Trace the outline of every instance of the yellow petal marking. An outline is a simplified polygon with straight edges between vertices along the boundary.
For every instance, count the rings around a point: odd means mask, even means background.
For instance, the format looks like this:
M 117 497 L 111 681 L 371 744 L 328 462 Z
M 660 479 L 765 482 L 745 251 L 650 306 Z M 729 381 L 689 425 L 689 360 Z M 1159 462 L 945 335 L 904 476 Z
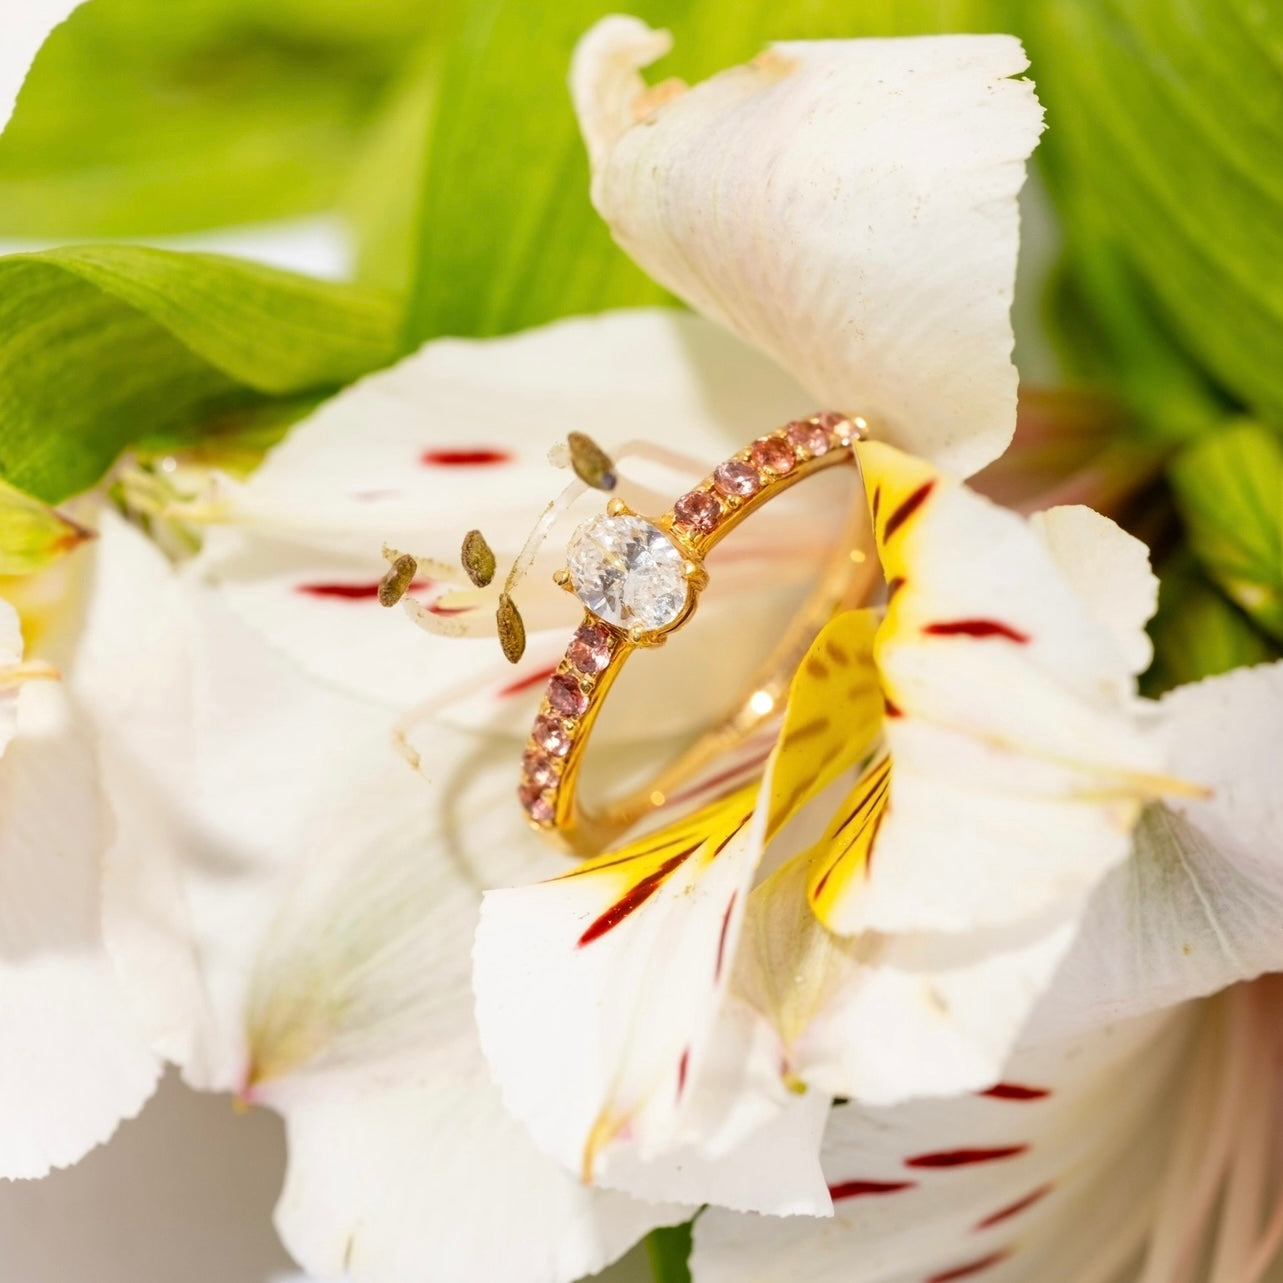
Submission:
M 791 686 L 789 698 L 770 773 L 770 807 L 766 835 L 768 841 L 814 796 L 870 753 L 882 728 L 883 698 L 873 658 L 873 647 L 880 620 L 871 610 L 853 610 L 834 617 L 819 634 L 798 669 Z
M 843 897 L 853 878 L 863 876 L 867 870 L 874 841 L 886 809 L 890 786 L 891 764 L 890 758 L 884 755 L 876 759 L 863 773 L 843 805 L 831 821 L 824 837 L 808 855 L 807 895 L 817 917 L 828 927 L 832 908 Z

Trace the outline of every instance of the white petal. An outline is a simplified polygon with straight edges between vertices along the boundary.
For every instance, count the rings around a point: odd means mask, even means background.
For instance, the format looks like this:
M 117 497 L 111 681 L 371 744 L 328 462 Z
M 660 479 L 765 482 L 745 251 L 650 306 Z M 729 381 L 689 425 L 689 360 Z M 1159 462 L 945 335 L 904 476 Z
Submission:
M 1128 854 L 1131 829 L 1144 803 L 1166 788 L 1162 740 L 1140 723 L 1131 661 L 1028 523 L 888 446 L 868 443 L 860 452 L 884 572 L 893 590 L 876 645 L 876 660 L 889 707 L 885 735 L 892 762 L 890 796 L 870 867 L 823 916 L 834 931 L 957 931 L 1018 921 L 1085 897 L 1098 880 Z M 1127 580 L 1147 600 L 1147 585 Z
M 20 681 L 5 679 L 5 669 L 16 677 L 15 670 L 23 657 L 23 641 L 18 613 L 8 601 L 0 598 L 0 754 L 2 754 L 16 731 Z
M 142 535 L 108 512 L 103 514 L 71 685 L 101 730 L 104 778 L 114 812 L 116 833 L 105 855 L 104 932 L 118 970 L 155 1049 L 182 1066 L 189 1082 L 226 1091 L 243 1085 L 246 1057 L 242 1024 L 252 958 L 275 911 L 275 894 L 300 852 L 302 826 L 351 776 L 353 752 L 410 773 L 392 749 L 387 713 L 329 691 L 303 675 L 190 581 L 173 575 L 161 554 Z
M 813 407 L 798 387 L 714 327 L 669 308 L 563 321 L 525 334 L 479 341 L 441 340 L 343 392 L 294 429 L 231 502 L 234 525 L 210 531 L 201 564 L 237 612 L 304 668 L 331 683 L 401 709 L 471 688 L 488 694 L 458 717 L 463 724 L 501 724 L 524 733 L 532 714 L 530 676 L 554 665 L 581 614 L 575 603 L 550 583 L 574 524 L 601 508 L 602 495 L 584 498 L 515 593 L 529 633 L 529 657 L 515 672 L 500 658 L 493 622 L 498 587 L 539 516 L 571 478 L 548 465 L 548 451 L 574 429 L 590 432 L 609 452 L 636 440 L 694 457 L 704 470 L 745 445 L 753 436 Z M 384 544 L 447 564 L 425 566 L 416 597 L 463 613 L 443 621 L 480 635 L 478 640 L 430 637 L 375 601 Z M 669 468 L 655 478 L 629 464 L 619 492 L 641 511 L 663 512 L 693 478 Z M 498 581 L 482 594 L 467 587 L 457 558 L 463 535 L 479 527 L 499 557 Z M 772 579 L 790 564 L 767 539 L 768 513 L 744 533 L 757 552 L 748 558 L 761 599 L 763 555 Z M 785 530 L 794 543 L 815 533 Z
M 617 1194 L 583 1188 L 535 1150 L 521 1127 L 505 1114 L 479 1060 L 472 1068 L 419 1085 L 409 1078 L 397 1084 L 371 1087 L 358 1075 L 333 1076 L 286 1108 L 291 1159 L 275 1222 L 285 1245 L 307 1271 L 321 1279 L 342 1274 L 354 1283 L 420 1283 L 426 1276 L 443 1283 L 474 1283 L 481 1278 L 527 1283 L 565 1283 L 605 1267 L 657 1223 L 685 1219 L 683 1210 L 667 1213 Z
M 673 1197 L 774 1210 L 797 1210 L 798 1190 L 759 1164 L 755 1183 L 740 1161 L 697 1165 L 671 1155 L 687 1143 L 715 1160 L 743 1136 L 738 1130 L 719 1140 L 692 1126 L 689 1093 L 699 1083 L 717 1010 L 728 979 L 727 966 L 761 847 L 760 825 L 751 825 L 756 790 L 751 787 L 626 850 L 632 854 L 608 854 L 549 882 L 486 894 L 476 943 L 474 981 L 482 1043 L 510 1110 L 529 1127 L 536 1143 L 570 1170 L 606 1185 L 653 1197 L 666 1186 Z M 670 1160 L 651 1170 L 648 1163 L 662 1155 Z
M 1004 36 L 785 43 L 686 92 L 648 89 L 636 73 L 668 48 L 666 40 L 635 19 L 614 17 L 602 21 L 579 42 L 570 82 L 593 166 L 592 199 L 620 244 L 646 271 L 697 309 L 771 356 L 825 406 L 862 413 L 876 423 L 876 434 L 965 475 L 1000 455 L 1014 432 L 1016 383 L 1009 316 L 1018 245 L 1017 195 L 1043 120 L 1031 83 L 1012 79 L 1028 65 L 1018 40 Z
M 1181 688 L 1164 697 L 1161 706 L 1173 744 L 1173 768 L 1182 775 L 1212 787 L 1207 800 L 1175 799 L 1148 810 L 1137 830 L 1134 856 L 1098 889 L 1084 918 L 1080 938 L 1036 1016 L 1037 1027 L 1049 1031 L 1071 1030 L 1177 1003 L 1283 966 L 1283 792 L 1279 783 L 1279 764 L 1283 759 L 1283 663 L 1235 671 Z
M 537 1151 L 522 1128 L 507 1115 L 485 1069 L 473 1022 L 468 963 L 481 886 L 503 871 L 540 870 L 564 863 L 544 853 L 517 815 L 506 753 L 485 754 L 456 734 L 444 744 L 439 766 L 448 772 L 435 791 L 405 770 L 354 769 L 347 793 L 319 812 L 307 833 L 307 859 L 297 870 L 257 964 L 249 1016 L 253 1062 L 248 1092 L 286 1115 L 290 1138 L 290 1168 L 277 1220 L 288 1246 L 308 1269 L 327 1276 L 344 1268 L 356 1283 L 398 1283 L 422 1278 L 426 1262 L 443 1283 L 489 1278 L 561 1283 L 602 1267 L 654 1225 L 685 1219 L 687 1208 L 638 1204 L 622 1196 L 586 1188 Z M 457 803 L 463 832 L 453 838 L 448 808 Z
M 890 1110 L 844 1105 L 833 1112 L 823 1160 L 836 1207 L 833 1222 L 749 1218 L 710 1208 L 696 1223 L 693 1273 L 696 1283 L 784 1283 L 801 1277 L 816 1283 L 906 1283 L 972 1277 L 1003 1283 L 1039 1283 L 1052 1279 L 1109 1283 L 1140 1246 L 1150 1226 L 1151 1192 L 1167 1150 L 1165 1123 L 1190 1041 L 1188 1020 L 1111 1027 L 1086 1041 L 1051 1044 L 1021 1052 L 989 1094 L 905 1104 Z
M 99 916 L 100 860 L 111 825 L 99 782 L 92 734 L 72 709 L 60 684 L 41 682 L 26 686 L 21 693 L 17 735 L 0 761 L 0 1009 L 0 1022 L 8 1052 L 0 1061 L 0 1099 L 10 1103 L 0 1133 L 0 1175 L 9 1178 L 34 1178 L 73 1162 L 110 1137 L 121 1119 L 134 1116 L 155 1088 L 160 1067 L 129 1012 L 102 943 Z
M 38 51 L 48 36 L 79 4 L 81 0 L 24 0 L 10 8 L 4 17 L 4 39 L 0 43 L 0 131 L 8 124 L 21 86 Z
M 773 1032 L 768 1060 L 779 1072 L 820 1092 L 876 1105 L 981 1088 L 997 1079 L 1027 1017 L 1074 936 L 1073 913 L 1005 928 L 954 935 L 909 934 L 843 938 L 829 933 L 813 916 L 807 892 L 807 861 L 792 861 L 753 891 L 732 985 L 734 992 Z
M 1158 606 L 1158 581 L 1151 569 L 1148 548 L 1108 518 L 1080 504 L 1051 508 L 1033 516 L 1030 523 L 1049 548 L 1062 574 L 1069 580 L 1078 596 L 1101 624 L 1110 629 L 1131 670 L 1139 675 L 1152 661 L 1153 647 L 1145 628 Z

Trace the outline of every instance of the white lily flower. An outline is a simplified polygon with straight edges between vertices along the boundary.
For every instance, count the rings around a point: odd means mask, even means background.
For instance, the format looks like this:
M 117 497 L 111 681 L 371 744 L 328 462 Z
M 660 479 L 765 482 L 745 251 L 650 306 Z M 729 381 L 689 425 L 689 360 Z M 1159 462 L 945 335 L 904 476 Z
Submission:
M 766 1027 L 748 1038 L 755 1066 L 728 1087 L 785 1102 L 790 1086 L 885 1105 L 916 1096 L 982 1089 L 997 1081 L 1022 1025 L 1070 944 L 1093 887 L 1131 852 L 1131 833 L 1147 800 L 1199 790 L 1171 774 L 1155 712 L 1135 697 L 1135 674 L 1149 658 L 1143 627 L 1157 596 L 1142 546 L 1088 509 L 1056 509 L 1027 523 L 886 445 L 857 449 L 891 602 L 880 620 L 860 611 L 832 622 L 802 665 L 755 811 L 753 789 L 710 807 L 687 823 L 586 864 L 578 877 L 488 895 L 478 940 L 476 979 L 482 1037 L 509 1104 L 548 1152 L 615 1185 L 604 1151 L 616 1140 L 651 1156 L 701 1130 L 701 1064 L 717 1057 L 714 1012 L 729 993 L 728 1027 L 739 1030 L 747 1010 Z M 841 769 L 853 767 L 856 780 L 819 841 L 788 860 L 763 843 Z M 798 1197 L 778 1165 L 761 1168 L 757 1210 Z M 583 925 L 600 918 L 617 922 L 608 940 L 585 947 Z M 622 921 L 617 911 L 644 881 L 650 894 Z M 671 871 L 668 857 L 683 850 L 697 855 Z M 761 860 L 777 871 L 756 886 Z

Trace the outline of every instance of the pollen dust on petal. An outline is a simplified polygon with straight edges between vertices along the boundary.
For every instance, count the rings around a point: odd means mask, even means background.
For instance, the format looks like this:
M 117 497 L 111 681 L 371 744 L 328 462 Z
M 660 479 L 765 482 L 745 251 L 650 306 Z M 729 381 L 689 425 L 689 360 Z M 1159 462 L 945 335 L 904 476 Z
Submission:
M 681 78 L 672 77 L 647 88 L 641 92 L 633 99 L 631 110 L 634 123 L 642 123 L 654 115 L 665 106 L 685 94 L 689 87 Z

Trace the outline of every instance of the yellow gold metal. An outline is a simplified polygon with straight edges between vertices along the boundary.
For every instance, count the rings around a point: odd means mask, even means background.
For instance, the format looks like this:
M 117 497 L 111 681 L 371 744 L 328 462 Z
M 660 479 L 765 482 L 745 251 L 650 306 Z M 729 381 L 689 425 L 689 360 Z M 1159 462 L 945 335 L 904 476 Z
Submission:
M 557 776 L 543 790 L 528 774 L 521 787 L 533 824 L 576 854 L 597 854 L 718 758 L 741 743 L 775 713 L 784 700 L 796 667 L 816 634 L 834 613 L 865 601 L 878 569 L 877 559 L 859 545 L 870 543 L 869 521 L 862 502 L 854 502 L 847 530 L 818 584 L 777 645 L 746 686 L 743 704 L 706 732 L 672 764 L 634 793 L 594 811 L 583 806 L 577 785 L 591 731 L 612 685 L 633 651 L 660 645 L 691 618 L 709 578 L 703 562 L 709 551 L 773 497 L 818 472 L 855 461 L 853 442 L 866 435 L 867 426 L 862 418 L 827 414 L 804 421 L 829 432 L 827 447 L 818 453 L 797 444 L 794 467 L 782 474 L 759 470 L 760 489 L 746 497 L 718 493 L 709 480 L 696 488 L 716 494 L 721 506 L 720 516 L 710 531 L 681 523 L 671 509 L 654 522 L 684 553 L 683 569 L 692 590 L 680 615 L 662 630 L 618 629 L 586 611 L 584 624 L 610 633 L 610 654 L 602 670 L 585 678 L 566 658 L 556 672 L 571 677 L 588 702 L 577 718 L 559 717 L 545 700 L 539 720 L 559 722 L 569 742 L 560 755 L 544 753 L 536 735 L 525 759 L 548 763 Z M 606 504 L 609 516 L 634 515 L 619 499 Z M 554 574 L 557 583 L 572 590 L 567 573 Z M 752 465 L 750 451 L 735 457 Z M 772 436 L 788 439 L 784 427 Z

